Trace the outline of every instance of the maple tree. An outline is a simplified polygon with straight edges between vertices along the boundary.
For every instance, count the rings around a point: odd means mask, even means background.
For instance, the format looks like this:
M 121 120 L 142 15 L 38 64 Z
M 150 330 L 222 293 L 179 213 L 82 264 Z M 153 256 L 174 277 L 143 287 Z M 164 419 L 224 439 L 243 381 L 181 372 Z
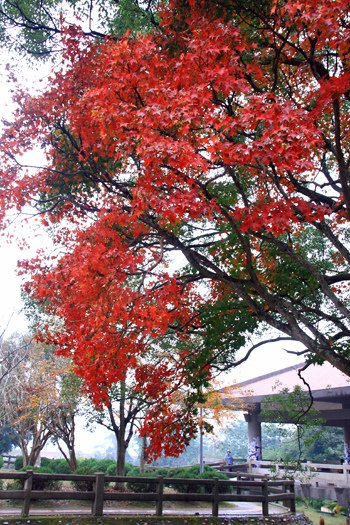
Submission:
M 125 469 L 126 453 L 132 438 L 142 427 L 144 421 L 147 417 L 147 413 L 155 402 L 158 403 L 161 399 L 152 397 L 142 392 L 136 378 L 137 378 L 138 366 L 135 370 L 129 369 L 126 375 L 126 379 L 112 385 L 108 392 L 108 399 L 103 406 L 96 408 L 93 404 L 88 411 L 88 419 L 89 425 L 99 424 L 113 432 L 116 442 L 116 475 L 121 476 L 125 476 Z M 143 433 L 143 450 L 141 454 L 141 466 L 146 460 L 146 454 L 149 449 L 147 442 L 147 435 Z M 175 449 L 164 446 L 159 447 L 159 453 L 165 449 L 169 453 L 176 454 L 182 447 L 180 442 Z M 157 388 L 152 389 L 157 393 Z M 170 396 L 166 396 L 167 401 Z M 168 431 L 172 430 L 169 426 Z
M 349 123 L 350 71 L 348 4 L 343 0 L 294 0 L 246 3 L 230 1 L 172 0 L 159 14 L 159 31 L 92 42 L 77 28 L 70 27 L 63 31 L 63 65 L 50 78 L 50 85 L 41 96 L 31 97 L 22 91 L 17 94 L 18 110 L 14 123 L 9 123 L 3 136 L 1 209 L 4 217 L 7 209 L 35 206 L 43 223 L 52 233 L 60 255 L 42 254 L 22 267 L 31 277 L 26 289 L 57 322 L 55 327 L 42 326 L 42 335 L 55 343 L 60 353 L 70 356 L 96 403 L 105 403 L 109 385 L 124 379 L 128 369 L 133 368 L 141 391 L 161 401 L 149 411 L 141 432 L 153 436 L 151 448 L 155 455 L 164 451 L 174 454 L 194 434 L 193 406 L 199 388 L 210 379 L 211 370 L 224 370 L 236 364 L 235 352 L 247 344 L 249 335 L 270 328 L 267 339 L 299 341 L 309 361 L 327 361 L 350 376 L 349 339 L 349 264 L 348 233 L 350 194 Z M 166 337 L 178 359 L 172 362 L 169 353 L 157 366 L 142 362 L 142 354 Z M 25 165 L 21 155 L 32 148 L 35 143 L 45 151 L 47 163 L 35 169 Z M 186 385 L 188 402 L 180 410 L 171 395 L 175 386 Z M 178 253 L 185 264 L 170 265 Z

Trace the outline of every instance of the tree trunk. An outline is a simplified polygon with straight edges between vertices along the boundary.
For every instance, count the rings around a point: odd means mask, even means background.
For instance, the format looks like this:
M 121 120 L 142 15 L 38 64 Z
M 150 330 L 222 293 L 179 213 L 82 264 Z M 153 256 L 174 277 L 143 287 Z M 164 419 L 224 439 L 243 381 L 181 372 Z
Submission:
M 69 451 L 69 465 L 70 469 L 74 472 L 77 468 L 78 464 L 77 465 L 77 460 L 75 452 L 75 450 L 73 449 Z
M 120 381 L 121 389 L 119 405 L 119 421 L 120 419 L 119 427 L 119 431 L 117 436 L 117 463 L 116 470 L 117 476 L 125 476 L 125 457 L 126 453 L 125 438 L 126 425 L 125 424 L 125 396 L 126 388 L 125 381 Z
M 72 448 L 68 448 L 68 452 L 64 450 L 62 446 L 60 444 L 58 440 L 56 443 L 62 455 L 68 464 L 71 471 L 74 472 L 77 468 L 78 465 L 74 447 Z
M 40 455 L 42 448 L 37 447 L 33 447 L 31 450 L 27 459 L 27 463 L 26 466 L 34 466 L 32 467 L 38 466 L 38 462 L 40 457 Z
M 125 464 L 126 448 L 125 444 L 124 437 L 121 433 L 117 442 L 117 460 L 116 475 L 119 476 L 124 476 L 125 474 Z
M 142 437 L 141 451 L 140 454 L 140 471 L 143 473 L 145 471 L 146 459 L 145 451 L 147 444 L 147 438 L 144 434 Z

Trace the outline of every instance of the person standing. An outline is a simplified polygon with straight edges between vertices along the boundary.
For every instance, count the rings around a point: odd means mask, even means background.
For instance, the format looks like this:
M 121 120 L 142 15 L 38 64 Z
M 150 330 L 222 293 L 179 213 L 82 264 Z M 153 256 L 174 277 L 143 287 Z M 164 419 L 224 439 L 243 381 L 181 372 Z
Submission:
M 233 462 L 233 458 L 232 454 L 230 450 L 228 450 L 225 456 L 225 463 L 228 467 L 229 472 L 232 472 L 233 468 L 232 470 Z

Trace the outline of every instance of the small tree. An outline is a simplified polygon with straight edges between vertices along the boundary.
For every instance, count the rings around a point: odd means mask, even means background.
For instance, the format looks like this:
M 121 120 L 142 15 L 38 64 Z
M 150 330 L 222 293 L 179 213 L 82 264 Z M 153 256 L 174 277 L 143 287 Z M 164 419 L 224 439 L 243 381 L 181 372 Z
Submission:
M 67 366 L 65 360 L 54 357 L 49 349 L 42 345 L 32 343 L 28 344 L 25 356 L 15 367 L 11 366 L 6 376 L 6 381 L 1 382 L 2 416 L 3 424 L 9 425 L 16 431 L 23 458 L 23 466 L 34 466 L 38 460 L 41 451 L 54 432 L 52 422 L 61 412 L 62 406 L 59 400 L 60 390 L 59 377 Z M 17 348 L 18 340 L 15 336 L 2 344 L 2 354 L 12 354 L 13 348 Z
M 287 388 L 281 388 L 278 393 L 273 396 L 269 396 L 264 400 L 262 412 L 262 417 L 272 420 L 280 425 L 287 423 L 293 425 L 295 430 L 294 435 L 297 445 L 297 455 L 295 459 L 295 470 L 301 469 L 301 461 L 305 452 L 305 445 L 311 444 L 307 441 L 315 439 L 315 433 L 305 433 L 309 429 L 319 429 L 323 421 L 319 413 L 313 406 L 313 400 L 310 394 L 297 385 L 291 391 Z M 278 382 L 274 388 L 276 390 L 282 386 Z
M 80 406 L 82 399 L 81 384 L 81 380 L 68 369 L 59 377 L 59 387 L 57 393 L 57 400 L 56 404 L 49 413 L 47 420 L 47 426 L 51 432 L 51 441 L 57 445 L 61 453 L 66 460 L 71 470 L 75 471 L 78 466 L 75 449 L 75 440 L 76 416 L 79 415 Z
M 116 441 L 116 474 L 119 476 L 125 476 L 125 462 L 126 454 L 130 441 L 136 430 L 140 428 L 142 420 L 145 414 L 147 403 L 135 390 L 135 386 L 125 380 L 117 383 L 111 388 L 108 395 L 109 399 L 104 408 L 97 409 L 92 405 L 90 405 L 88 420 L 90 424 L 96 423 L 108 429 L 114 434 Z
M 13 447 L 19 445 L 19 439 L 18 435 L 16 431 L 13 427 L 6 425 L 2 425 L 4 426 L 0 426 L 0 455 L 3 454 L 9 453 Z

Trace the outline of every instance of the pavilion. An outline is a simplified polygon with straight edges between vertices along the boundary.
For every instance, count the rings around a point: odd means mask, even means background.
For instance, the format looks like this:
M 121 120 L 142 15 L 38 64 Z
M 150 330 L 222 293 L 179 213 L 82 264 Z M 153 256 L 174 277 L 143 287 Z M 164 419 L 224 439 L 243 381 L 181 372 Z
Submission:
M 296 372 L 303 367 L 305 363 L 300 363 L 293 366 L 251 379 L 221 390 L 223 401 L 226 406 L 236 410 L 233 399 L 238 397 L 243 403 L 244 416 L 248 424 L 248 451 L 249 459 L 258 461 L 263 459 L 262 454 L 261 423 L 265 421 L 276 422 L 270 412 L 268 418 L 264 418 L 262 408 L 266 400 L 273 404 L 273 397 L 279 395 L 281 390 L 287 388 L 290 392 L 297 385 L 307 392 L 307 388 Z M 350 378 L 332 366 L 328 362 L 321 365 L 310 365 L 306 370 L 302 372 L 302 376 L 309 385 L 311 389 L 314 402 L 313 408 L 317 411 L 326 425 L 343 428 L 344 434 L 344 463 L 350 464 Z M 287 413 L 283 422 L 289 423 Z

